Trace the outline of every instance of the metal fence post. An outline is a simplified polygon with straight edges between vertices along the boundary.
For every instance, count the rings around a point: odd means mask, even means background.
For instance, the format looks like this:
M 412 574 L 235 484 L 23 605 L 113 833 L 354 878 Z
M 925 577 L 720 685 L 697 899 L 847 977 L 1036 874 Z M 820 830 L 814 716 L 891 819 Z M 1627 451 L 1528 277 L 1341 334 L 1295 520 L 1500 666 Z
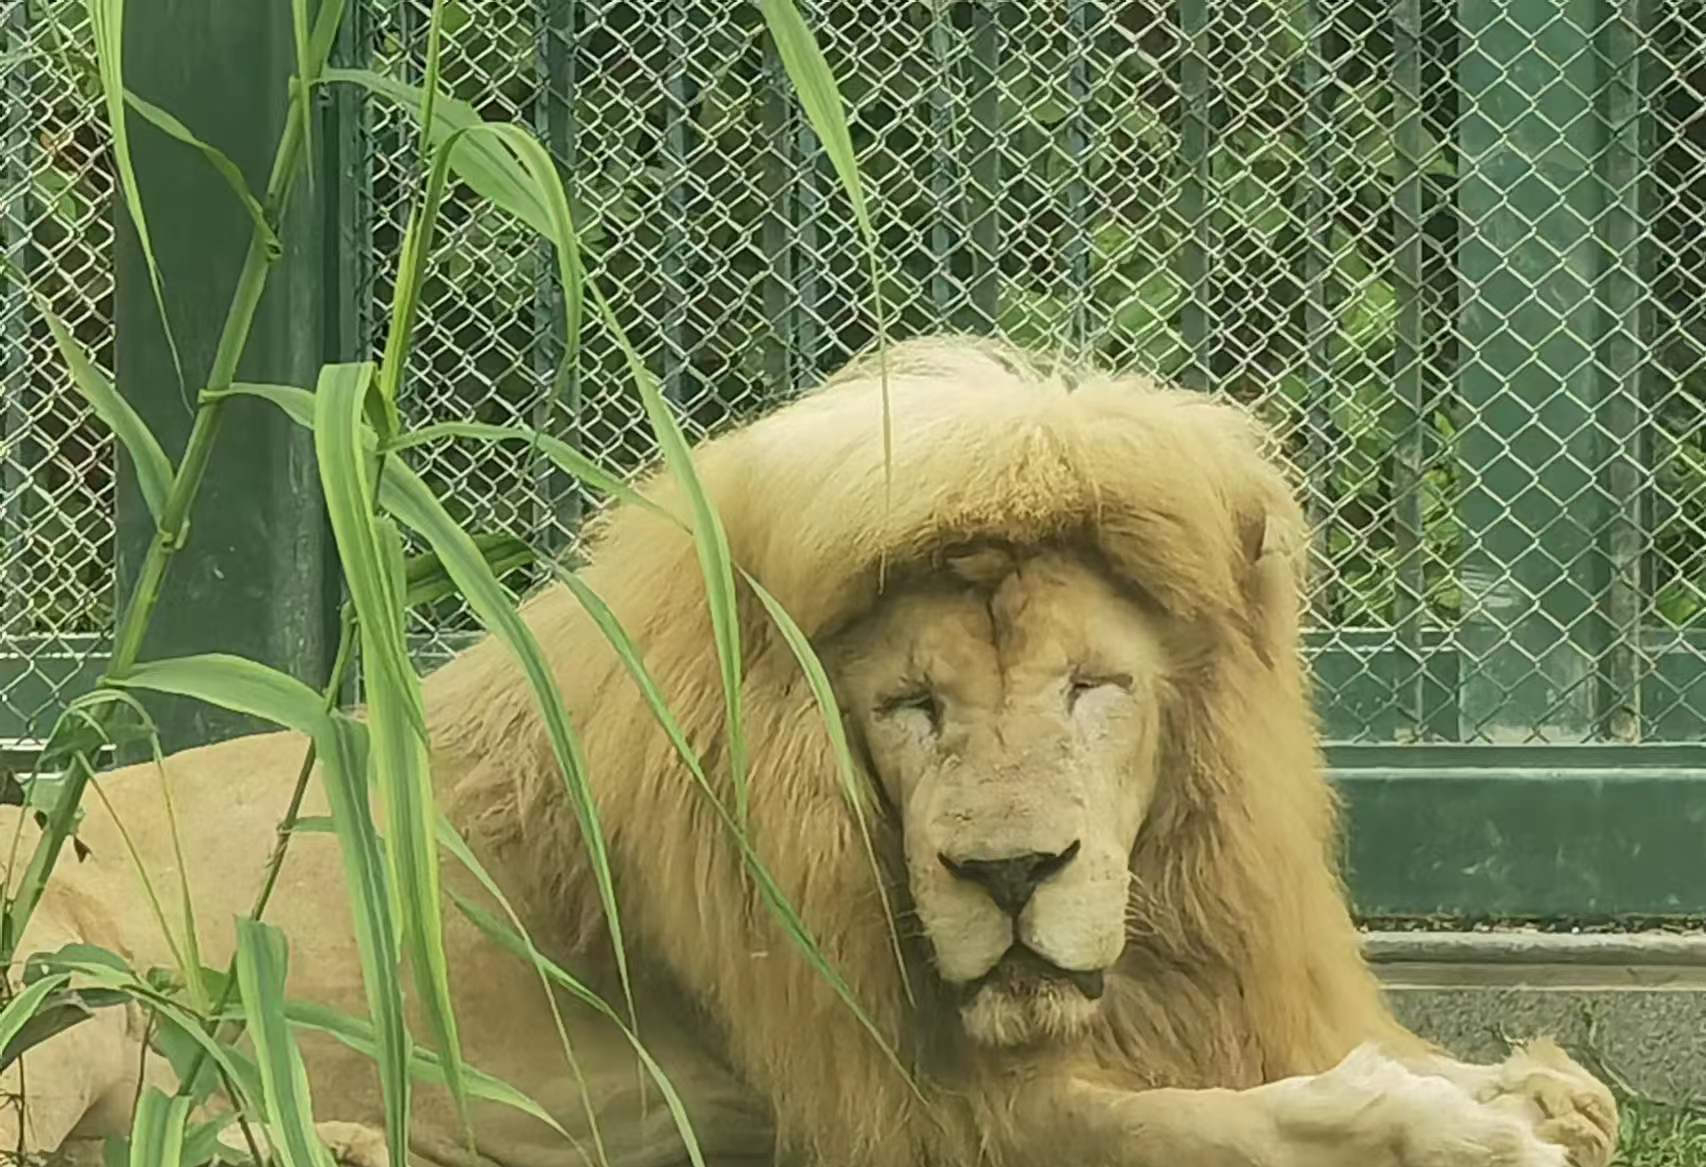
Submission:
M 191 520 L 188 551 L 173 566 L 144 650 L 144 659 L 217 649 L 254 658 L 322 686 L 335 645 L 340 579 L 320 497 L 311 437 L 264 402 L 232 402 Z M 116 382 L 173 456 L 183 448 L 197 391 L 211 359 L 250 232 L 250 221 L 219 175 L 187 149 L 134 116 L 129 122 L 134 163 L 187 385 L 178 382 L 135 231 L 119 199 L 115 211 Z M 177 115 L 197 134 L 230 155 L 256 191 L 263 189 L 286 109 L 295 56 L 288 6 L 232 4 L 216 0 L 163 0 L 127 22 L 124 48 L 128 87 Z M 337 157 L 342 143 L 319 116 L 313 182 L 302 181 L 279 230 L 285 246 L 271 274 L 239 372 L 239 379 L 311 385 L 327 352 L 327 195 L 353 161 Z M 168 751 L 260 728 L 254 720 L 183 700 L 151 704 Z M 117 497 L 119 594 L 127 595 L 154 527 L 125 459 Z
M 1599 220 L 1612 198 L 1602 164 L 1611 135 L 1596 100 L 1608 84 L 1596 40 L 1609 10 L 1601 0 L 1519 0 L 1496 6 L 1461 0 L 1460 245 L 1462 358 L 1458 384 L 1466 420 L 1459 447 L 1467 480 L 1461 512 L 1469 550 L 1464 572 L 1462 735 L 1467 740 L 1581 740 L 1602 725 L 1600 670 L 1618 634 L 1600 612 L 1611 581 L 1604 544 L 1619 520 L 1617 503 L 1602 485 L 1610 453 L 1602 420 L 1627 400 L 1628 380 L 1599 362 L 1609 323 L 1596 294 L 1608 270 L 1627 257 L 1608 254 Z

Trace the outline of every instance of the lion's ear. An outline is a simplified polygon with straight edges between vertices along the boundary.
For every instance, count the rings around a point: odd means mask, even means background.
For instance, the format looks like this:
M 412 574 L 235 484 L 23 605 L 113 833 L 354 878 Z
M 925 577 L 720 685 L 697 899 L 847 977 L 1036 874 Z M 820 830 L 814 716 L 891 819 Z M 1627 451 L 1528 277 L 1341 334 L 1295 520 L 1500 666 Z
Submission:
M 1268 497 L 1259 508 L 1247 513 L 1240 525 L 1242 537 L 1244 592 L 1250 633 L 1257 655 L 1270 667 L 1295 655 L 1299 633 L 1299 610 L 1307 585 L 1309 548 L 1304 519 L 1292 499 Z

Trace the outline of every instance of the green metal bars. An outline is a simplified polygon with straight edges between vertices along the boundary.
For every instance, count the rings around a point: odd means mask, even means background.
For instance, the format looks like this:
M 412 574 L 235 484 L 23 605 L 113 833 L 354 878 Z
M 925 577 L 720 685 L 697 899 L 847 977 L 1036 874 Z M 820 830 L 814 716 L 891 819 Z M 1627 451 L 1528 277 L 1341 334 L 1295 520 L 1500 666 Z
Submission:
M 1335 743 L 1650 744 L 1706 737 L 1706 137 L 1694 112 L 1706 98 L 1706 14 L 1683 0 L 1146 0 L 797 0 L 841 79 L 864 169 L 876 191 L 890 322 L 902 335 L 944 326 L 1066 346 L 1247 401 L 1271 421 L 1303 478 L 1318 551 L 1308 636 L 1326 733 Z M 529 121 L 563 165 L 594 264 L 627 328 L 696 433 L 764 408 L 873 339 L 867 276 L 849 212 L 769 46 L 756 5 L 715 0 L 448 0 L 444 85 L 491 117 Z M 23 296 L 0 288 L 0 739 L 35 737 L 100 660 L 114 581 L 112 450 L 81 410 Z M 618 468 L 652 455 L 614 347 L 596 331 L 545 407 L 564 349 L 553 264 L 535 239 L 491 209 L 459 196 L 447 208 L 424 300 L 405 406 L 418 418 L 533 419 Z M 0 134 L 6 150 L 0 242 L 111 367 L 110 169 L 78 53 L 88 34 L 79 3 L 0 0 Z M 346 359 L 377 347 L 411 176 L 414 129 L 394 110 L 335 87 L 326 99 L 335 143 L 358 163 L 326 170 L 323 354 Z M 423 450 L 422 472 L 472 520 L 570 547 L 589 497 L 559 475 L 513 455 Z M 427 0 L 363 0 L 343 59 L 419 78 Z M 469 625 L 449 606 L 417 629 L 424 656 L 448 652 Z

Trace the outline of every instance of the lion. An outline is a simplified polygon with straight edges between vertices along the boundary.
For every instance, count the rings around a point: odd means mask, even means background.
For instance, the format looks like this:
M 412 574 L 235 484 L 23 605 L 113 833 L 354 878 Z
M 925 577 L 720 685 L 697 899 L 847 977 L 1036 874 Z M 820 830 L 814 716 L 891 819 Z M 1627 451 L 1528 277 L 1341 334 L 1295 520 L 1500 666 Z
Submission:
M 1308 543 L 1288 471 L 1250 412 L 1215 397 L 993 341 L 950 335 L 914 339 L 855 361 L 794 402 L 694 449 L 696 472 L 722 517 L 732 558 L 790 612 L 826 667 L 867 809 L 862 830 L 812 685 L 771 615 L 744 583 L 738 597 L 750 844 L 864 1014 L 862 1021 L 777 922 L 711 798 L 698 787 L 608 639 L 559 581 L 524 602 L 583 743 L 619 904 L 640 1036 L 679 1092 L 706 1162 L 843 1167 L 1006 1167 L 1066 1163 L 1137 1167 L 1605 1167 L 1619 1121 L 1611 1093 L 1550 1041 L 1533 1041 L 1496 1066 L 1463 1064 L 1398 1024 L 1365 962 L 1336 865 L 1336 807 L 1317 744 L 1297 627 Z M 466 1058 L 536 1098 L 560 1130 L 511 1106 L 476 1101 L 470 1150 L 440 1086 L 419 1086 L 407 1153 L 423 1165 L 542 1167 L 578 1153 L 624 1167 L 676 1167 L 689 1157 L 660 1091 L 639 1080 L 632 1050 L 613 1022 L 564 996 L 574 1061 L 566 1058 L 535 971 L 447 906 L 446 947 Z M 506 646 L 486 638 L 424 679 L 437 797 L 548 957 L 618 1002 L 615 958 L 588 855 L 531 691 Z M 640 489 L 658 509 L 618 502 L 598 518 L 580 575 L 627 629 L 720 798 L 731 797 L 730 741 L 704 586 L 676 480 L 655 474 Z M 209 964 L 232 951 L 232 919 L 248 909 L 306 743 L 281 731 L 183 751 L 166 761 Z M 176 880 L 172 848 L 152 766 L 107 773 L 81 832 L 87 858 L 66 851 L 18 954 L 102 944 L 144 967 L 169 963 L 114 822 L 120 820 L 157 883 Z M 28 1051 L 24 1146 L 44 1150 L 123 1130 L 140 1074 L 169 1089 L 170 1066 L 143 1053 L 144 1019 L 114 1007 Z M 291 937 L 290 995 L 366 1014 L 336 842 L 307 832 L 292 842 L 268 919 Z M 363 1056 L 310 1032 L 302 1037 L 316 1117 L 345 1162 L 383 1161 L 377 1072 Z M 446 885 L 488 906 L 494 902 L 447 861 Z M 893 411 L 892 454 L 883 452 L 883 393 Z M 316 786 L 303 813 L 326 813 Z

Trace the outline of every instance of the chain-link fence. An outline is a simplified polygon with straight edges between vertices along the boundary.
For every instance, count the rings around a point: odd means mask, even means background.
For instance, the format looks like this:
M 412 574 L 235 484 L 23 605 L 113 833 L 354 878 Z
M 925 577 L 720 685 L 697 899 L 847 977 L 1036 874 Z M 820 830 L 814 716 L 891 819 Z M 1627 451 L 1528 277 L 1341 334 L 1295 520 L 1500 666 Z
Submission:
M 1255 403 L 1280 429 L 1305 473 L 1319 556 L 1309 633 L 1328 735 L 1339 740 L 1692 740 L 1706 733 L 1706 8 L 1699 0 L 1462 0 L 1149 0 L 799 0 L 841 82 L 864 172 L 877 190 L 886 297 L 898 335 L 946 326 L 1077 347 Z M 562 161 L 597 270 L 632 336 L 698 433 L 753 414 L 871 341 L 874 325 L 862 252 L 831 171 L 800 116 L 754 4 L 711 0 L 446 0 L 445 86 L 489 117 L 528 121 Z M 21 294 L 4 291 L 4 494 L 0 498 L 0 736 L 38 732 L 79 652 L 98 649 L 112 611 L 111 445 L 89 422 Z M 620 467 L 648 458 L 650 439 L 616 352 L 596 334 L 552 417 L 541 410 L 564 341 L 550 253 L 504 216 L 468 197 L 449 206 L 428 284 L 409 400 L 415 417 L 538 421 Z M 80 3 L 3 0 L 4 248 L 104 360 L 110 351 L 109 178 Z M 466 518 L 567 545 L 580 514 L 574 485 L 504 452 L 431 449 L 424 467 Z M 377 353 L 417 138 L 404 117 L 372 103 L 360 225 L 342 260 Z M 429 5 L 369 0 L 360 10 L 359 61 L 418 78 Z M 422 638 L 442 652 L 468 624 L 453 607 L 422 623 Z

